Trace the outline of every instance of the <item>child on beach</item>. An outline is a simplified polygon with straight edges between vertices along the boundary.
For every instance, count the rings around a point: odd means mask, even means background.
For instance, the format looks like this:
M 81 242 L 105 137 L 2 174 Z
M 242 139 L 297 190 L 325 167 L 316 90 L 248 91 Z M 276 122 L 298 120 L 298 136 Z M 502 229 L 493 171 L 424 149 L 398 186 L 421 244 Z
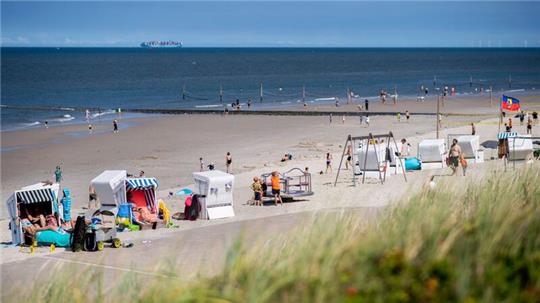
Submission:
M 410 114 L 408 110 L 406 110 L 405 114 L 407 123 L 408 123 L 410 118 Z
M 62 175 L 62 170 L 60 166 L 61 165 L 57 165 L 54 173 L 55 175 L 55 179 L 56 183 L 60 183 L 63 180 Z
M 118 133 L 119 129 L 118 131 L 118 122 L 115 118 L 113 121 L 113 133 Z
M 273 171 L 275 172 L 272 172 L 271 183 L 272 189 L 272 193 L 274 196 L 275 205 L 277 206 L 278 202 L 282 205 L 284 204 L 280 195 L 280 189 L 281 187 L 279 174 L 277 171 Z
M 464 153 L 461 153 L 460 158 L 460 163 L 462 167 L 463 172 L 463 176 L 467 175 L 466 174 L 466 172 L 468 164 L 465 158 Z
M 401 120 L 401 114 L 399 111 L 397 114 L 397 118 L 398 124 Z
M 254 194 L 254 204 L 258 206 L 263 206 L 262 200 L 263 192 L 262 186 L 260 182 L 260 180 L 256 175 L 253 179 L 253 184 L 252 182 L 251 189 L 253 190 Z

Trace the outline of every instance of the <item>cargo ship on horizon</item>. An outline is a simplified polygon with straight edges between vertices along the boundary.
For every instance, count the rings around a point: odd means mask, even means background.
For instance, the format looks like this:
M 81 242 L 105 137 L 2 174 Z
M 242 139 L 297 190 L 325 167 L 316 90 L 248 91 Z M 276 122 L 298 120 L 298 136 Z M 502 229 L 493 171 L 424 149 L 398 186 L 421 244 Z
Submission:
M 169 40 L 170 41 L 154 41 L 142 42 L 140 45 L 141 48 L 179 48 L 183 47 L 181 42 Z

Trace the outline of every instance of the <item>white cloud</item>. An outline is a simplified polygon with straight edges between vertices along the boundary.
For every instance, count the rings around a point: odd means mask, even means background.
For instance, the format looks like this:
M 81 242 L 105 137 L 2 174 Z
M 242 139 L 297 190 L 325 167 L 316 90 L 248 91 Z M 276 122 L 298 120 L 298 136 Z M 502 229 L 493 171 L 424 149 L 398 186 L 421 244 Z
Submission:
M 0 36 L 0 42 L 2 46 L 6 45 L 7 46 L 18 46 L 27 45 L 31 43 L 30 41 L 31 40 L 26 37 L 22 36 L 18 36 L 14 38 L 10 37 L 6 37 L 2 36 L 1 38 Z

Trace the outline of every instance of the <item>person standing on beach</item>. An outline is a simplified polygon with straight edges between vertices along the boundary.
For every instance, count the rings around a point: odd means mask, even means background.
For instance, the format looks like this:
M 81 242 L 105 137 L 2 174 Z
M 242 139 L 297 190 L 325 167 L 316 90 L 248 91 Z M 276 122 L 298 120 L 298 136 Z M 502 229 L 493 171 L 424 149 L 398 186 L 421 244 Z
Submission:
M 204 162 L 203 157 L 201 157 L 199 158 L 200 172 L 204 171 Z
M 368 126 L 369 128 L 370 120 L 369 115 L 367 115 L 365 120 L 367 128 Z
M 365 106 L 365 110 L 368 111 L 369 111 L 369 100 L 367 99 L 366 98 L 364 102 Z
M 347 147 L 346 155 L 347 157 L 345 164 L 346 168 L 347 171 L 349 168 L 349 164 L 352 168 L 353 167 L 352 160 L 352 146 L 350 143 Z
M 46 121 L 48 120 L 44 121 L 45 128 L 48 129 L 48 121 Z
M 402 140 L 401 138 L 401 143 L 400 158 L 406 158 L 410 156 L 410 145 L 404 137 Z
M 524 112 L 522 110 L 519 115 L 520 125 L 523 125 L 524 124 L 525 116 Z
M 227 152 L 226 157 L 226 171 L 227 173 L 231 173 L 232 172 L 231 168 L 232 162 L 232 157 L 230 153 L 231 152 Z
M 326 169 L 325 173 L 328 173 L 328 171 L 332 172 L 332 164 L 331 166 L 332 157 L 330 153 L 328 152 L 326 155 Z
M 272 193 L 274 196 L 275 205 L 277 206 L 278 202 L 282 205 L 283 205 L 283 202 L 280 194 L 281 184 L 279 174 L 277 171 L 273 171 L 271 175 L 272 175 L 271 179 Z
M 359 115 L 359 120 L 361 126 L 363 123 L 363 115 Z
M 345 124 L 345 119 L 346 119 L 344 114 L 342 117 L 342 124 Z
M 508 120 L 508 126 L 510 129 L 511 131 L 513 126 L 512 124 L 512 120 L 510 117 Z
M 429 90 L 426 86 L 425 89 L 424 93 L 425 91 L 425 96 L 427 96 L 429 92 Z
M 251 107 L 251 99 L 248 99 L 247 105 L 249 110 Z
M 397 114 L 397 118 L 398 124 L 401 120 L 401 114 L 399 111 Z
M 113 133 L 118 133 L 118 122 L 115 118 L 113 121 Z
M 471 123 L 471 135 L 474 135 L 472 136 L 476 135 L 476 129 L 474 123 Z
M 332 118 L 332 113 L 330 113 L 329 118 L 329 123 L 332 124 L 333 116 Z
M 525 133 L 530 134 L 532 134 L 532 126 L 533 122 L 530 116 L 527 121 L 527 132 Z
M 89 124 L 88 126 L 89 132 L 91 135 L 93 131 L 93 127 L 92 124 Z
M 406 110 L 405 114 L 406 118 L 406 122 L 408 123 L 410 118 L 410 114 L 408 110 Z
M 457 171 L 458 165 L 459 167 L 460 157 L 462 156 L 462 152 L 461 148 L 458 144 L 458 140 L 457 139 L 453 139 L 451 147 L 449 153 L 450 162 L 450 166 L 452 170 L 452 175 L 455 175 Z
M 60 165 L 57 165 L 54 173 L 55 175 L 55 179 L 56 183 L 60 183 L 63 180 L 62 175 L 62 170 Z
M 536 125 L 538 122 L 538 112 L 534 111 L 532 114 L 534 124 Z

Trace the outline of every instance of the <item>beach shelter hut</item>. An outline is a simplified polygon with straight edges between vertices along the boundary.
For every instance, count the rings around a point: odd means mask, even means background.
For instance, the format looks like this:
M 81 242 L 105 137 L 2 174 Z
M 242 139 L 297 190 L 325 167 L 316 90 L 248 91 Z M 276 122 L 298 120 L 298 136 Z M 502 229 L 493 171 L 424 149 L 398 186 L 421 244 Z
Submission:
M 216 219 L 230 217 L 234 217 L 233 200 L 233 193 L 235 177 L 233 175 L 217 170 L 210 170 L 212 171 L 197 172 L 193 173 L 193 178 L 195 182 L 194 191 L 196 194 L 200 195 L 201 211 L 201 219 Z
M 484 152 L 480 145 L 480 137 L 477 135 L 471 135 L 450 134 L 448 137 L 448 146 L 450 146 L 453 139 L 457 139 L 460 147 L 465 156 L 465 159 L 470 160 L 475 162 L 473 163 L 480 163 L 484 162 Z
M 58 214 L 56 219 L 60 222 L 63 217 L 63 213 L 58 202 L 58 196 L 60 187 L 58 183 L 49 184 L 41 183 L 36 184 L 24 187 L 16 191 L 8 198 L 7 203 L 10 219 L 9 225 L 10 225 L 12 239 L 12 243 L 18 245 L 24 243 L 24 236 L 20 220 L 26 217 L 26 211 L 30 212 L 34 216 L 40 214 L 45 216 L 53 214 Z
M 533 144 L 531 135 L 520 135 L 514 132 L 514 136 L 506 136 L 508 150 L 508 154 L 507 158 L 511 161 L 518 160 L 525 160 L 529 158 L 533 152 Z
M 444 139 L 423 139 L 418 145 L 417 153 L 417 157 L 422 161 L 422 169 L 426 169 L 441 168 L 445 167 L 446 149 L 446 144 Z
M 158 213 L 158 205 L 156 197 L 156 192 L 158 185 L 156 178 L 150 178 L 127 178 L 125 183 L 127 194 L 131 196 L 130 202 L 134 203 L 139 207 L 147 207 L 151 213 Z
M 94 189 L 98 200 L 101 206 L 100 209 L 110 210 L 116 213 L 115 209 L 121 204 L 126 203 L 127 199 L 126 194 L 126 184 L 127 174 L 125 170 L 106 170 L 92 180 L 91 185 Z

